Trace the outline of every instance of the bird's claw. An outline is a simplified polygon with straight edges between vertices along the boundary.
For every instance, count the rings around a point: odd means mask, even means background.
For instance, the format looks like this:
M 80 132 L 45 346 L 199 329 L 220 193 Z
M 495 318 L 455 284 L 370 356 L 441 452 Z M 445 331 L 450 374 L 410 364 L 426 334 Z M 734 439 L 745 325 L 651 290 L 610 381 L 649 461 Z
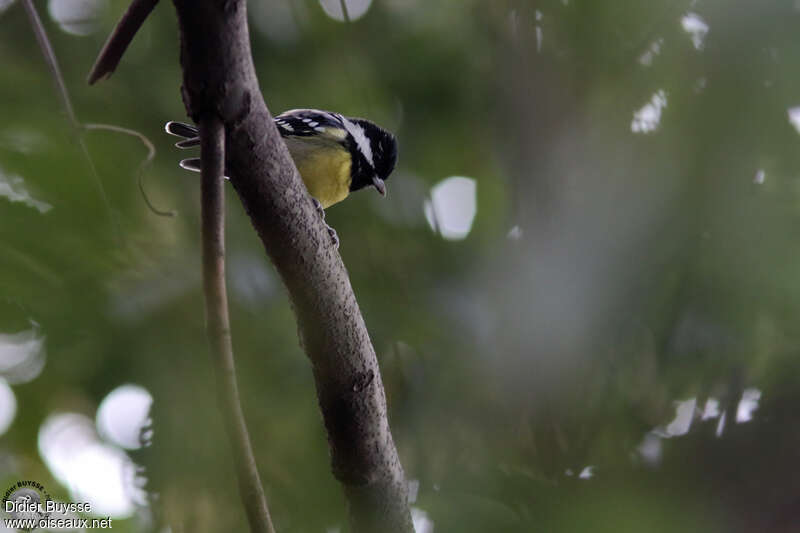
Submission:
M 323 220 L 325 219 L 325 211 L 322 205 L 317 199 L 312 197 L 313 204 Z
M 325 224 L 326 228 L 330 236 L 335 249 L 338 249 L 340 241 L 337 234 L 335 230 L 326 223 Z M 321 203 L 317 199 L 312 197 L 313 204 L 324 223 L 325 217 L 325 211 Z
M 340 242 L 336 231 L 331 227 L 329 225 L 325 224 L 332 241 L 335 250 L 339 248 L 339 242 Z

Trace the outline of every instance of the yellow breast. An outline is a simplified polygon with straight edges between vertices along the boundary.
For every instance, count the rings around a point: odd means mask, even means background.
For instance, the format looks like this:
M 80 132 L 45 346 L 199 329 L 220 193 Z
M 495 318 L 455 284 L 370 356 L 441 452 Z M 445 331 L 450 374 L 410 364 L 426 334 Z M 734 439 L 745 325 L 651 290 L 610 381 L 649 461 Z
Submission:
M 288 148 L 306 186 L 311 196 L 315 198 L 326 208 L 348 197 L 351 181 L 351 159 L 349 154 L 342 146 L 318 143 L 311 143 L 301 139 L 286 139 Z

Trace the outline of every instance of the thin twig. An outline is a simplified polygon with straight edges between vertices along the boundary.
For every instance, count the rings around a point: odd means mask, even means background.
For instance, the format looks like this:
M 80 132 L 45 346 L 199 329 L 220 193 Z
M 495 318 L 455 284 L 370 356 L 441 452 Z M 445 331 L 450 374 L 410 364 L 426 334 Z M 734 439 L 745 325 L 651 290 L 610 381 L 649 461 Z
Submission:
M 29 17 L 36 38 L 52 76 L 59 96 L 71 126 L 78 131 L 77 141 L 94 181 L 107 212 L 108 217 L 115 231 L 118 241 L 121 240 L 121 231 L 111 209 L 107 194 L 84 140 L 80 132 L 80 123 L 77 118 L 62 74 L 56 57 L 43 24 L 34 5 L 32 0 L 23 0 L 23 5 Z
M 201 171 L 203 270 L 206 313 L 206 327 L 215 369 L 219 399 L 229 438 L 231 442 L 241 498 L 253 533 L 275 533 L 272 524 L 240 402 L 236 378 L 228 313 L 224 268 L 224 190 L 225 132 L 221 120 L 215 116 L 206 116 L 199 122 L 201 143 Z
M 79 123 L 77 119 L 62 75 L 54 52 L 44 27 L 32 0 L 23 0 L 23 5 L 30 19 L 32 27 L 38 43 L 43 54 L 56 86 L 57 92 L 62 101 L 63 106 L 71 125 L 75 128 L 79 128 Z
M 93 123 L 88 123 L 81 126 L 88 130 L 106 130 L 125 134 L 137 137 L 144 145 L 148 151 L 146 158 L 142 165 L 148 164 L 152 162 L 156 154 L 155 148 L 152 142 L 144 135 L 138 131 L 114 125 Z
M 343 15 L 343 18 L 346 23 L 350 23 L 351 22 L 348 11 L 346 3 L 346 0 L 340 0 L 340 3 Z
M 130 135 L 138 138 L 144 145 L 148 152 L 145 159 L 139 166 L 137 172 L 137 182 L 143 199 L 148 208 L 158 216 L 173 217 L 177 215 L 177 211 L 173 210 L 162 210 L 154 206 L 146 192 L 144 184 L 145 170 L 152 162 L 156 154 L 156 150 L 152 142 L 144 135 L 138 131 L 114 125 L 89 123 L 82 126 L 85 130 L 105 130 Z
M 104 45 L 96 61 L 91 70 L 87 80 L 90 85 L 101 79 L 106 79 L 114 72 L 127 48 L 137 32 L 157 4 L 159 0 L 133 0 Z

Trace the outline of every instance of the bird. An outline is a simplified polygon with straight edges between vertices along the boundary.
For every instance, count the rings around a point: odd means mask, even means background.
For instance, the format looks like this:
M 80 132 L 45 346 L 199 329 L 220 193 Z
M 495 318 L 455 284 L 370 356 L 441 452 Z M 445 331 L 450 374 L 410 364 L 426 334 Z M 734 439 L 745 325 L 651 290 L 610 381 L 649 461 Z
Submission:
M 367 119 L 346 117 L 338 113 L 314 109 L 294 109 L 282 113 L 272 118 L 284 141 L 309 193 L 324 216 L 324 210 L 348 197 L 350 193 L 368 187 L 374 187 L 382 196 L 386 195 L 386 182 L 396 165 L 398 148 L 396 136 Z M 165 132 L 184 139 L 176 143 L 177 148 L 189 148 L 200 144 L 198 129 L 192 125 L 171 120 L 165 126 Z M 180 161 L 180 166 L 185 169 L 200 172 L 200 158 L 191 158 Z

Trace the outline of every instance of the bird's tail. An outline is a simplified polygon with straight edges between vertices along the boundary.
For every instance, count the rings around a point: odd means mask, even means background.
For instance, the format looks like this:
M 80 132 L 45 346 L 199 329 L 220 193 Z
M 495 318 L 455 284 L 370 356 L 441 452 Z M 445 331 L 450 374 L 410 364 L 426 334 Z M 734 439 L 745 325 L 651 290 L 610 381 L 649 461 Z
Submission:
M 166 122 L 165 131 L 170 134 L 175 136 L 182 137 L 184 140 L 178 142 L 174 145 L 179 148 L 184 149 L 200 145 L 199 132 L 195 126 L 175 121 Z
M 176 121 L 171 121 L 166 123 L 165 130 L 168 134 L 184 138 L 174 145 L 179 148 L 185 149 L 201 145 L 200 144 L 199 132 L 196 126 Z M 201 158 L 189 158 L 181 160 L 179 164 L 181 168 L 195 172 L 201 172 Z M 226 170 L 224 178 L 228 178 Z
M 201 172 L 201 158 L 190 158 L 188 159 L 184 159 L 180 161 L 179 166 L 183 169 L 195 172 Z

